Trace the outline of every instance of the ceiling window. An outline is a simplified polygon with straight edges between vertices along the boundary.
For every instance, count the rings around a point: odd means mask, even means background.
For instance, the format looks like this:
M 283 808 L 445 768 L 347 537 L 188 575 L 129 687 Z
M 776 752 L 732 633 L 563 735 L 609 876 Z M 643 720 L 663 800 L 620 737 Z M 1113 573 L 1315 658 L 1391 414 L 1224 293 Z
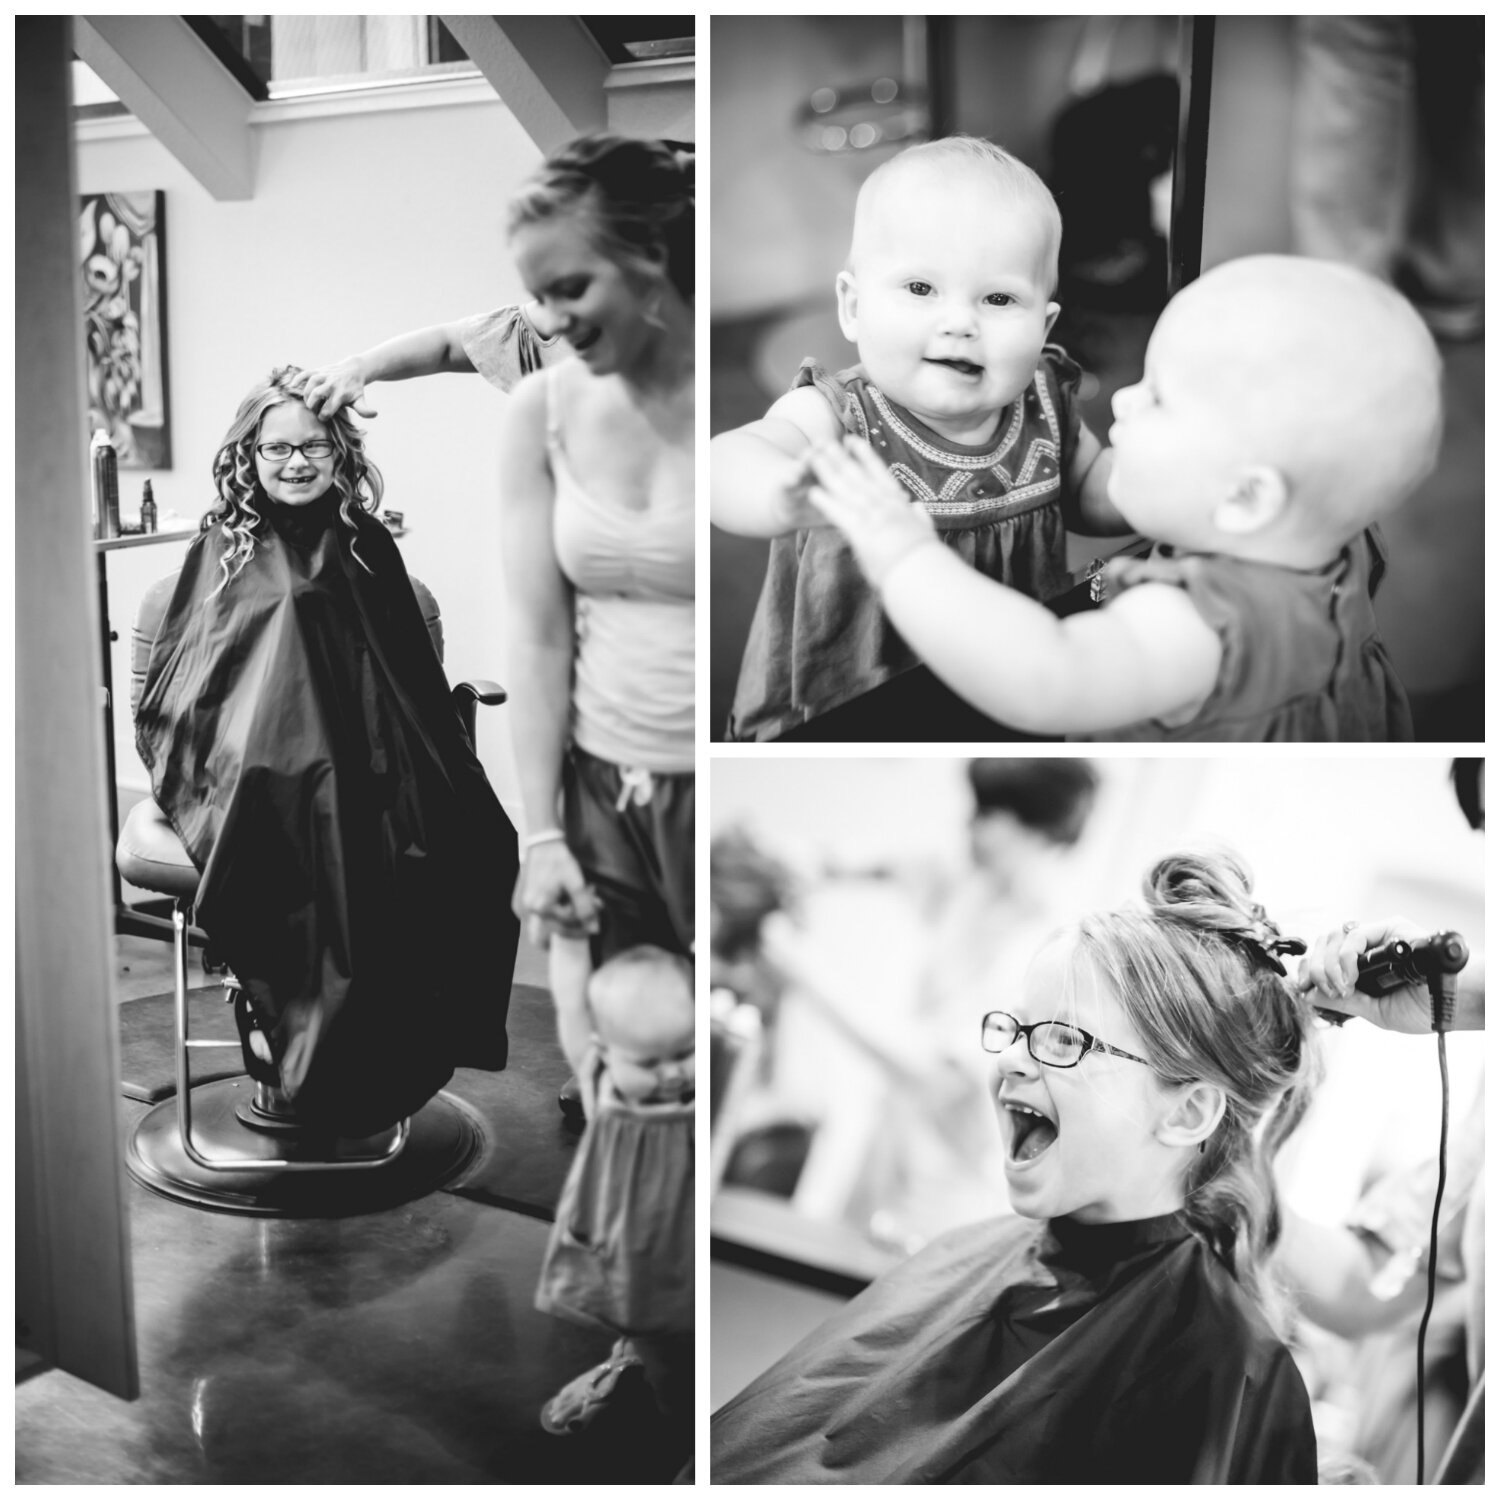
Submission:
M 476 71 L 451 33 L 436 16 L 323 16 L 319 15 L 185 17 L 189 24 L 257 98 L 285 98 Z

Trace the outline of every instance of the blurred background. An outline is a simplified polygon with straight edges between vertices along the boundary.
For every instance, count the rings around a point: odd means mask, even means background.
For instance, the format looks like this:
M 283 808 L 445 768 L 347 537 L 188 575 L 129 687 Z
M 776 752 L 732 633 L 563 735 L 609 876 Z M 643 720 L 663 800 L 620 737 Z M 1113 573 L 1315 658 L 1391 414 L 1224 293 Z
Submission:
M 1131 902 L 1159 856 L 1206 839 L 1234 847 L 1255 871 L 1255 894 L 1284 932 L 1311 939 L 1349 920 L 1403 915 L 1434 930 L 1453 927 L 1482 949 L 1484 840 L 1459 809 L 1447 759 L 1382 760 L 1343 755 L 1267 762 L 1236 759 L 715 759 L 712 764 L 713 968 L 717 1024 L 713 1108 L 712 1406 L 718 1407 L 871 1279 L 948 1227 L 1009 1212 L 978 1019 L 1012 992 L 1046 936 L 1084 912 Z M 1277 1163 L 1285 1203 L 1316 1224 L 1341 1225 L 1370 1194 L 1431 1164 L 1437 1151 L 1440 1093 L 1433 1043 L 1354 1022 L 1319 1032 L 1328 1070 L 1311 1112 Z M 1318 1414 L 1321 1452 L 1353 1452 L 1409 1480 L 1411 1431 L 1371 1389 L 1404 1393 L 1415 1368 L 1413 1326 L 1357 1342 L 1302 1324 L 1295 1345 Z M 1429 1388 L 1444 1406 L 1429 1418 L 1429 1453 L 1441 1452 L 1438 1419 L 1464 1399 L 1462 1287 L 1446 1287 L 1428 1339 Z M 1448 1038 L 1455 1142 L 1482 1109 L 1482 1033 L 1456 1033 Z
M 1033 166 L 1051 185 L 1065 219 L 1056 337 L 1084 367 L 1082 413 L 1099 436 L 1107 430 L 1112 393 L 1139 378 L 1145 343 L 1168 294 L 1165 230 L 1180 106 L 1178 17 L 861 17 L 713 17 L 711 306 L 711 430 L 714 434 L 762 416 L 808 354 L 839 370 L 858 357 L 837 329 L 832 284 L 846 254 L 856 192 L 867 173 L 906 144 L 957 130 L 992 138 Z M 1207 169 L 1202 208 L 1202 269 L 1248 253 L 1293 251 L 1350 260 L 1418 292 L 1446 358 L 1447 432 L 1438 470 L 1386 527 L 1394 562 L 1377 603 L 1385 638 L 1413 701 L 1419 739 L 1483 741 L 1483 136 L 1482 17 L 1315 18 L 1227 16 L 1212 21 L 1211 64 L 1194 75 L 1193 92 L 1208 99 Z M 712 532 L 711 726 L 721 738 L 769 544 Z M 1075 539 L 1069 558 L 1075 571 L 1112 549 L 1098 539 Z

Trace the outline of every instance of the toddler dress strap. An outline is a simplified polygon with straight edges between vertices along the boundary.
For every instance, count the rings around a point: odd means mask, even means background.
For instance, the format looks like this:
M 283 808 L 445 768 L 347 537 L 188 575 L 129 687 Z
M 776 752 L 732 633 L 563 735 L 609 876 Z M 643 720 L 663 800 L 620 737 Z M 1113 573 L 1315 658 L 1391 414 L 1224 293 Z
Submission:
M 828 401 L 845 432 L 858 436 L 862 435 L 857 397 L 841 378 L 831 374 L 815 358 L 807 357 L 802 362 L 789 389 L 794 390 L 809 386 L 816 388 Z

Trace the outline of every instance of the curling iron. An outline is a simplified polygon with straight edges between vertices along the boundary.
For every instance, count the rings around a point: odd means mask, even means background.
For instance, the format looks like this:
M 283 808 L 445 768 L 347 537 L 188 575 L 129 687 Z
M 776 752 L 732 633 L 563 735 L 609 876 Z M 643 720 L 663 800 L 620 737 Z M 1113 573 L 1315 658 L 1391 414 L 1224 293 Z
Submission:
M 1451 1029 L 1455 1002 L 1453 977 L 1468 963 L 1469 951 L 1464 938 L 1456 932 L 1444 931 L 1415 943 L 1397 939 L 1378 946 L 1359 956 L 1355 989 L 1375 999 L 1408 985 L 1427 983 L 1432 1000 L 1434 1032 Z M 1317 1013 L 1331 1025 L 1339 1026 L 1350 1018 L 1345 1014 L 1320 1008 Z

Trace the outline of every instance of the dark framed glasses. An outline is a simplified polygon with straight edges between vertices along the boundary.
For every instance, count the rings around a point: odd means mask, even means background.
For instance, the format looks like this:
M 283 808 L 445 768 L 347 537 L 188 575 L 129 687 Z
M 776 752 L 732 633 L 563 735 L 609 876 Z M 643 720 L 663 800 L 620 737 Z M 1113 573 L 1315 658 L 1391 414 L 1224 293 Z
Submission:
M 260 457 L 271 462 L 282 462 L 289 459 L 294 452 L 301 452 L 308 460 L 317 460 L 329 457 L 335 452 L 335 445 L 330 439 L 315 439 L 303 444 L 294 444 L 283 442 L 269 442 L 257 445 L 256 450 Z
M 1057 1068 L 1073 1068 L 1091 1051 L 1120 1057 L 1150 1066 L 1145 1059 L 1104 1043 L 1080 1026 L 1053 1020 L 1023 1025 L 1007 1012 L 993 1011 L 983 1015 L 981 1026 L 981 1042 L 985 1052 L 1004 1053 L 1019 1037 L 1024 1037 L 1030 1054 L 1038 1063 Z

